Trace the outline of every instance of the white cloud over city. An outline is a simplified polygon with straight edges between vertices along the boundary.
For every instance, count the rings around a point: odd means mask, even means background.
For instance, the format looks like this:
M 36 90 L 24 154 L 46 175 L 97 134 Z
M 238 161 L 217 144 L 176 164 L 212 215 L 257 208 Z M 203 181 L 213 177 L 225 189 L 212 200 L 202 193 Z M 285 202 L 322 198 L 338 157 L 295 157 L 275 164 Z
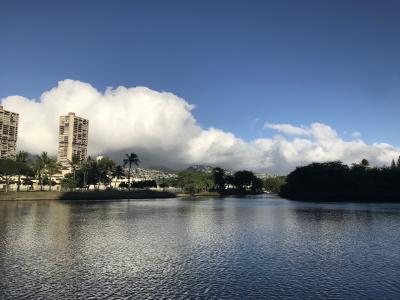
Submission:
M 331 126 L 317 122 L 306 126 L 295 126 L 291 124 L 277 124 L 265 123 L 264 128 L 267 138 L 259 138 L 252 141 L 244 141 L 233 134 L 217 128 L 202 128 L 193 116 L 194 106 L 187 101 L 171 93 L 155 91 L 145 87 L 119 87 L 101 92 L 89 84 L 68 79 L 60 82 L 57 86 L 43 93 L 39 99 L 29 99 L 22 96 L 11 96 L 1 99 L 6 109 L 20 113 L 18 149 L 36 153 L 47 151 L 55 156 L 57 150 L 58 116 L 65 115 L 70 111 L 90 120 L 89 135 L 89 154 L 106 154 L 117 160 L 125 153 L 133 151 L 138 154 L 146 165 L 163 165 L 175 168 L 181 168 L 191 164 L 208 164 L 237 169 L 249 169 L 281 174 L 288 172 L 298 165 L 302 165 L 315 161 L 341 160 L 347 164 L 366 158 L 376 165 L 389 164 L 392 159 L 400 155 L 400 149 L 385 143 L 368 144 L 362 141 L 360 132 L 352 133 L 351 140 L 343 140 Z

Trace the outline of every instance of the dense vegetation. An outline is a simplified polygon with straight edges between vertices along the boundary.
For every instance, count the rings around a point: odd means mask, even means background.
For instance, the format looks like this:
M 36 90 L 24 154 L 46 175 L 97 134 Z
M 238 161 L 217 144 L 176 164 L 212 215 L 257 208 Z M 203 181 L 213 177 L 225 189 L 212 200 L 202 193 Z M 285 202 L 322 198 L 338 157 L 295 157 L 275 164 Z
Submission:
M 310 201 L 391 201 L 400 202 L 400 158 L 397 164 L 392 161 L 391 167 L 370 167 L 369 162 L 365 159 L 358 163 L 348 166 L 339 161 L 320 163 L 313 163 L 309 165 L 297 168 L 287 176 L 287 183 L 282 187 L 281 196 L 291 199 Z
M 275 176 L 277 177 L 272 177 L 266 178 L 264 182 L 264 186 L 265 190 L 271 193 L 275 194 L 279 194 L 283 185 L 285 185 L 286 181 L 286 176 Z
M 5 192 L 11 183 L 17 183 L 17 191 L 23 185 L 32 191 L 34 179 L 37 182 L 41 191 L 47 190 L 51 191 L 56 184 L 55 177 L 60 178 L 60 173 L 64 170 L 70 171 L 62 177 L 60 184 L 63 191 L 87 190 L 91 189 L 99 190 L 101 185 L 107 189 L 143 189 L 154 188 L 158 186 L 165 190 L 169 187 L 178 189 L 191 194 L 217 192 L 224 195 L 229 194 L 238 194 L 261 193 L 265 189 L 272 192 L 279 192 L 280 186 L 284 183 L 284 178 L 272 178 L 264 181 L 255 176 L 253 172 L 245 170 L 238 171 L 233 174 L 226 174 L 222 168 L 214 168 L 211 173 L 189 168 L 179 173 L 177 177 L 158 181 L 152 180 L 131 181 L 132 174 L 140 162 L 139 157 L 134 153 L 126 154 L 122 165 L 118 165 L 107 156 L 97 160 L 89 157 L 85 160 L 80 160 L 79 156 L 73 155 L 68 164 L 63 166 L 45 152 L 35 156 L 31 156 L 26 152 L 20 151 L 17 155 L 15 160 L 5 159 L 0 160 L 0 177 L 5 185 Z M 116 179 L 126 179 L 118 183 Z
M 121 165 L 118 165 L 112 160 L 106 157 L 96 160 L 89 157 L 85 160 L 80 160 L 79 156 L 74 155 L 68 164 L 71 173 L 65 175 L 61 182 L 61 186 L 64 190 L 87 189 L 91 186 L 98 189 L 102 185 L 111 189 L 112 181 L 114 180 L 114 189 L 117 182 L 113 179 L 118 179 L 127 177 L 129 181 L 133 167 L 139 165 L 139 157 L 134 153 L 129 153 L 123 160 L 123 164 L 129 170 L 127 173 Z M 27 152 L 19 151 L 14 160 L 8 159 L 0 159 L 0 177 L 5 185 L 5 191 L 7 191 L 13 177 L 17 177 L 17 191 L 19 191 L 21 185 L 33 187 L 33 180 L 37 180 L 41 191 L 44 191 L 44 186 L 48 186 L 50 191 L 56 183 L 54 177 L 62 172 L 63 166 L 54 158 L 49 156 L 46 152 L 42 152 L 40 155 L 30 156 Z M 124 183 L 119 187 L 130 189 L 131 187 L 136 188 L 140 188 L 155 187 L 155 182 L 144 181 L 139 184 L 133 182 L 129 184 Z
M 262 192 L 263 185 L 263 181 L 255 176 L 254 173 L 246 170 L 236 172 L 232 175 L 226 175 L 224 170 L 218 167 L 213 169 L 212 173 L 197 171 L 190 168 L 179 173 L 178 174 L 178 178 L 164 181 L 159 185 L 162 187 L 174 187 L 183 189 L 186 192 L 192 194 L 206 192 L 217 192 L 221 194 L 239 194 L 258 193 Z

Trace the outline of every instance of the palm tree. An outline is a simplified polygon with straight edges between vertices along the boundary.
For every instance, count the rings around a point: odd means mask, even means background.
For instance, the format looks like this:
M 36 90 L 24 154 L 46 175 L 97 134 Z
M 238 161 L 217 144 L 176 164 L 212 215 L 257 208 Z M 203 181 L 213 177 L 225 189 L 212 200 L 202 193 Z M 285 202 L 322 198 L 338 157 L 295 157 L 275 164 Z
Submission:
M 132 165 L 134 165 L 138 167 L 140 162 L 138 155 L 137 155 L 133 152 L 129 154 L 125 154 L 126 158 L 123 161 L 123 165 L 125 168 L 128 164 L 128 190 L 130 190 L 130 180 Z
M 18 173 L 18 180 L 17 187 L 17 191 L 20 191 L 21 179 L 21 175 L 24 175 L 25 172 L 26 174 L 26 170 L 29 167 L 25 164 L 27 164 L 28 160 L 29 153 L 25 151 L 19 151 L 16 155 L 16 162 L 18 162 L 27 167 L 27 168 L 21 168 Z
M 42 152 L 41 155 L 36 155 L 36 160 L 34 163 L 34 168 L 36 172 L 36 175 L 39 181 L 40 186 L 40 190 L 43 191 L 43 174 L 47 165 L 49 161 L 49 157 L 47 152 Z
M 124 172 L 123 167 L 119 165 L 115 167 L 112 173 L 112 179 L 119 179 L 121 178 L 125 175 Z M 115 180 L 114 187 L 115 189 L 116 187 L 117 180 Z
M 49 190 L 51 191 L 52 182 L 52 178 L 54 174 L 59 173 L 61 172 L 62 166 L 56 159 L 49 158 L 46 167 L 47 174 L 49 178 Z
M 90 157 L 92 156 L 88 156 L 86 160 L 82 161 L 80 168 L 82 172 L 83 176 L 83 188 L 86 189 L 87 189 L 88 174 L 92 164 L 93 164 L 93 159 Z

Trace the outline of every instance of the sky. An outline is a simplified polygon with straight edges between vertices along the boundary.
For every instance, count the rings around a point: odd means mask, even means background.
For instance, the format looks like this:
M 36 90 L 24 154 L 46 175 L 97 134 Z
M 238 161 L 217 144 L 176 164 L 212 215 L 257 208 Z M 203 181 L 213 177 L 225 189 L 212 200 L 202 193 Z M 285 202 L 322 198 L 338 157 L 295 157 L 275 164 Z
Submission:
M 64 114 L 71 110 L 91 120 L 91 150 L 93 154 L 108 153 L 112 156 L 133 149 L 139 153 L 147 164 L 165 164 L 171 167 L 180 167 L 194 163 L 206 163 L 234 168 L 246 168 L 285 174 L 296 166 L 314 161 L 339 159 L 347 163 L 366 157 L 379 166 L 400 155 L 399 119 L 400 105 L 400 1 L 122 1 L 0 1 L 0 98 L 5 107 L 21 112 L 19 147 L 32 152 L 43 150 L 56 153 L 57 132 L 46 128 L 58 124 L 51 114 Z M 121 124 L 131 124 L 132 128 L 123 127 L 120 138 L 110 146 L 104 146 L 121 128 Z M 106 120 L 117 120 L 109 130 L 111 136 L 102 137 Z M 33 127 L 38 132 L 49 132 L 33 140 L 30 131 Z M 33 118 L 32 104 L 41 117 Z M 125 107 L 115 113 L 116 102 Z M 92 113 L 96 104 L 99 108 L 97 114 Z

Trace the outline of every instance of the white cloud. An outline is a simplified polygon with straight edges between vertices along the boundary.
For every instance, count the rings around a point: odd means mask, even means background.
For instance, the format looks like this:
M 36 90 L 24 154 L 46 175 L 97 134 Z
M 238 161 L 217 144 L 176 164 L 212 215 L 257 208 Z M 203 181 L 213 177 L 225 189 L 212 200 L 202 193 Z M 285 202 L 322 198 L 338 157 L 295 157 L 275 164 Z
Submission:
M 275 124 L 267 123 L 264 125 L 264 129 L 271 129 L 276 130 L 279 132 L 290 135 L 296 135 L 300 136 L 305 135 L 309 135 L 309 131 L 305 128 L 304 127 L 300 127 L 294 126 L 290 124 Z
M 300 127 L 289 124 L 277 124 L 267 123 L 264 125 L 264 129 L 272 129 L 290 136 L 309 136 L 314 138 L 318 140 L 326 140 L 333 139 L 337 137 L 337 132 L 329 126 L 321 123 L 313 123 L 309 126 L 302 126 Z
M 146 165 L 155 164 L 178 168 L 193 164 L 209 164 L 238 169 L 245 168 L 276 173 L 286 173 L 298 165 L 302 165 L 315 161 L 341 160 L 348 164 L 366 158 L 374 164 L 383 164 L 400 155 L 400 149 L 384 143 L 366 144 L 356 135 L 357 140 L 345 141 L 340 138 L 335 130 L 329 126 L 321 123 L 313 123 L 308 126 L 297 127 L 290 124 L 265 124 L 264 128 L 272 129 L 286 136 L 277 135 L 271 138 L 262 138 L 247 142 L 237 137 L 232 133 L 215 128 L 204 129 L 197 122 L 192 113 L 194 106 L 173 94 L 165 92 L 158 92 L 144 87 L 107 89 L 103 94 L 90 85 L 79 81 L 65 80 L 60 82 L 57 87 L 43 93 L 38 100 L 17 96 L 7 97 L 1 100 L 5 108 L 20 113 L 20 122 L 18 148 L 34 153 L 45 151 L 55 155 L 57 149 L 58 117 L 71 111 L 90 120 L 89 133 L 89 153 L 94 155 L 105 153 L 118 160 L 122 158 L 122 154 L 131 151 L 138 153 Z

